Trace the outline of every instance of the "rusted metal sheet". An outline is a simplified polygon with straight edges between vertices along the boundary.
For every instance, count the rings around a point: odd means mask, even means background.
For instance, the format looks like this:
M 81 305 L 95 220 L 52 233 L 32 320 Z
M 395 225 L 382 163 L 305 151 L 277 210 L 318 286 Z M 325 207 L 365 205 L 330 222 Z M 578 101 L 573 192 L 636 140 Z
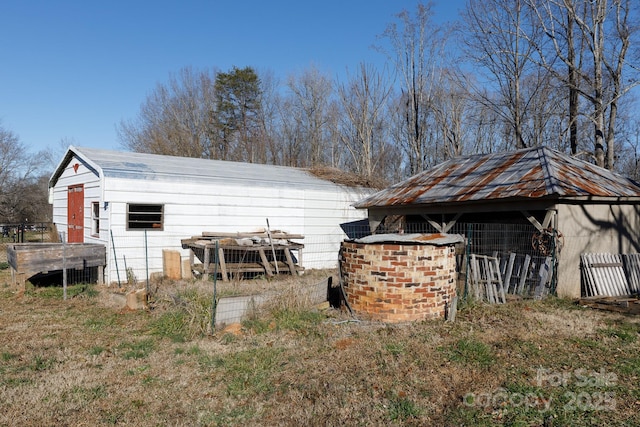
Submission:
M 354 207 L 361 208 L 453 203 L 485 200 L 553 198 L 604 197 L 623 197 L 640 198 L 640 187 L 633 181 L 605 169 L 545 147 L 537 147 L 517 151 L 465 157 L 450 160 L 372 195 L 356 203 Z

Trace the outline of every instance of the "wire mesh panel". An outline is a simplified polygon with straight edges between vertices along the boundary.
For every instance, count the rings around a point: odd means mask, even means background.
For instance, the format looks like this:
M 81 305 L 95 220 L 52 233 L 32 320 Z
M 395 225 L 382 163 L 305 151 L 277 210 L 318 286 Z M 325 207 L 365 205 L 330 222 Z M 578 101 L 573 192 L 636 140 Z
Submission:
M 234 323 L 239 323 L 254 317 L 263 317 L 270 311 L 286 308 L 290 309 L 296 308 L 317 306 L 327 301 L 329 290 L 332 284 L 332 277 L 330 276 L 325 279 L 312 283 L 293 283 L 288 287 L 255 294 L 231 296 L 216 298 L 213 325 L 218 328 Z
M 493 283 L 498 276 L 506 293 L 526 297 L 540 298 L 555 291 L 555 283 L 557 254 L 561 248 L 561 238 L 553 229 L 539 230 L 529 223 L 466 223 L 460 222 L 452 225 L 446 232 L 452 234 L 459 234 L 465 236 L 466 248 L 458 253 L 457 264 L 459 279 L 464 285 L 464 295 L 468 294 L 468 287 L 472 284 L 485 289 L 481 297 L 485 301 L 496 302 L 501 301 L 491 294 L 494 286 L 487 288 L 487 283 Z M 375 232 L 380 233 L 440 233 L 439 229 L 429 221 L 408 222 L 403 215 L 396 218 L 386 219 L 383 225 Z M 471 263 L 470 255 L 476 255 L 481 262 Z M 485 260 L 491 260 L 491 269 L 485 264 Z
M 479 280 L 487 281 L 488 273 L 494 279 L 499 276 L 505 293 L 527 297 L 540 297 L 555 291 L 555 267 L 561 241 L 553 230 L 540 231 L 528 223 L 460 223 L 452 224 L 446 232 L 464 236 L 465 243 L 456 248 L 456 266 L 461 295 L 466 296 L 474 279 L 470 270 L 470 255 L 492 258 L 490 269 L 485 267 L 484 261 L 478 265 Z M 126 284 L 131 282 L 148 280 L 150 274 L 163 272 L 163 251 L 171 249 L 180 252 L 181 262 L 188 261 L 189 253 L 181 244 L 181 240 L 191 236 L 167 230 L 145 234 L 144 230 L 114 230 L 111 234 L 102 229 L 99 235 L 91 235 L 91 242 L 105 244 L 107 262 L 105 278 L 108 283 Z M 337 266 L 339 242 L 372 234 L 367 219 L 344 224 L 340 227 L 327 227 L 326 233 L 307 236 L 299 242 L 304 244 L 304 249 L 296 252 L 293 261 L 308 269 Z M 437 224 L 427 221 L 411 222 L 415 217 L 398 216 L 386 220 L 375 233 L 438 233 Z M 258 264 L 264 261 L 258 252 L 238 251 L 227 254 L 232 262 Z M 94 280 L 95 272 L 91 272 L 91 277 L 86 276 L 87 272 L 73 271 L 79 280 Z M 32 234 L 40 233 L 45 227 L 36 228 Z M 271 251 L 266 255 L 268 263 L 270 259 Z M 286 260 L 278 258 L 282 263 Z
M 555 291 L 556 239 L 552 230 L 539 231 L 533 225 L 525 224 L 456 224 L 451 232 L 465 235 L 467 244 L 466 253 L 493 257 L 496 261 L 500 276 L 506 293 L 526 297 L 540 298 Z M 468 277 L 473 279 L 472 274 Z

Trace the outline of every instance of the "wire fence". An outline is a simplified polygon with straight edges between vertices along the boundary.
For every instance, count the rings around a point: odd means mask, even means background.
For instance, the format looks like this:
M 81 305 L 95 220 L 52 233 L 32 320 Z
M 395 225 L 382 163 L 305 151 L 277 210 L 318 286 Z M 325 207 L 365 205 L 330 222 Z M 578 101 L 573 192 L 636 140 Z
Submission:
M 555 292 L 557 252 L 562 246 L 553 230 L 540 231 L 530 224 L 457 223 L 447 233 L 464 235 L 464 243 L 456 248 L 458 295 L 463 299 L 471 298 L 491 302 L 503 302 L 511 295 L 527 298 L 536 298 Z M 150 281 L 154 276 L 163 277 L 167 276 L 167 250 L 177 254 L 178 277 L 187 280 L 202 278 L 202 258 L 181 244 L 183 240 L 194 236 L 180 232 L 145 230 L 106 231 L 84 238 L 85 242 L 103 245 L 105 252 L 105 270 L 97 268 L 64 268 L 60 271 L 52 271 L 30 279 L 35 283 L 44 280 L 60 283 L 96 283 L 104 279 L 107 284 L 122 289 L 145 289 L 150 292 Z M 314 302 L 327 301 L 331 288 L 339 285 L 329 279 L 310 284 L 298 284 L 296 289 L 287 292 L 239 295 L 219 297 L 216 293 L 216 281 L 225 280 L 221 271 L 217 270 L 207 278 L 213 282 L 213 309 L 212 322 L 215 327 L 251 318 L 283 298 L 303 297 Z M 371 234 L 368 223 L 365 219 L 340 227 L 328 228 L 325 233 L 309 235 L 298 241 L 305 248 L 291 253 L 302 271 L 318 266 L 330 269 L 338 268 L 339 244 L 346 239 L 362 237 Z M 53 228 L 47 224 L 24 227 L 26 240 L 44 242 L 51 240 L 47 231 Z M 409 223 L 389 231 L 404 233 L 433 233 L 438 232 L 431 223 Z M 256 252 L 239 254 L 239 264 L 259 264 L 263 261 Z M 229 275 L 230 280 L 240 281 L 266 275 L 266 271 Z M 220 265 L 217 250 L 212 250 L 210 262 L 216 266 Z M 59 233 L 59 242 L 67 241 L 66 233 Z M 285 272 L 295 275 L 297 270 Z M 277 261 L 284 262 L 280 256 Z
M 43 242 L 48 241 L 50 237 L 49 234 L 50 233 L 52 224 L 47 222 L 39 222 L 35 223 L 6 223 L 0 225 L 0 244 L 13 243 Z
M 114 228 L 110 230 L 89 231 L 89 229 L 75 230 L 83 244 L 93 244 L 104 245 L 105 251 L 104 282 L 119 287 L 145 282 L 155 275 L 164 274 L 165 264 L 164 252 L 169 251 L 177 252 L 184 278 L 190 278 L 192 265 L 202 263 L 202 259 L 194 258 L 190 264 L 190 250 L 182 246 L 182 240 L 192 238 L 198 233 L 193 233 L 165 230 L 127 230 Z M 337 255 L 340 243 L 346 236 L 338 226 L 331 227 L 316 227 L 315 233 L 293 241 L 297 244 L 291 252 L 293 262 L 302 269 L 324 269 L 337 267 Z M 4 225 L 4 235 L 0 241 L 1 249 L 0 262 L 7 262 L 6 246 L 15 243 L 55 243 L 68 242 L 75 239 L 67 232 L 66 225 L 59 226 L 59 231 L 52 223 L 40 223 L 29 225 Z M 254 264 L 261 262 L 258 252 L 236 251 L 229 254 L 237 263 Z M 86 280 L 97 280 L 97 272 L 73 268 L 67 272 L 70 282 L 80 282 Z M 48 282 L 61 284 L 61 272 L 57 270 L 40 275 L 33 279 L 40 283 Z M 250 274 L 234 275 L 234 278 L 251 278 Z M 277 256 L 280 262 L 284 261 L 280 252 Z
M 193 276 L 199 277 L 203 274 L 204 254 L 203 243 L 199 244 L 197 248 L 184 247 L 182 241 L 190 239 L 198 235 L 167 231 L 160 233 L 152 231 L 110 231 L 107 243 L 107 283 L 121 285 L 131 282 L 140 282 L 159 274 L 167 274 L 167 252 L 177 253 L 177 272 L 169 275 L 174 278 L 180 277 L 189 278 Z M 277 266 L 287 265 L 286 255 L 282 249 L 278 249 L 278 245 L 288 247 L 296 270 L 308 270 L 337 268 L 340 242 L 347 237 L 338 227 L 321 234 L 305 235 L 300 239 L 291 240 L 291 244 L 274 240 L 276 251 L 271 250 L 269 238 L 254 238 L 261 243 L 253 243 L 251 238 L 238 239 L 238 243 L 228 243 L 236 239 L 226 238 L 227 244 L 225 251 L 226 266 L 242 266 L 246 268 L 233 271 L 229 270 L 229 279 L 247 279 L 268 274 L 264 266 L 265 260 L 272 265 L 273 274 Z M 209 263 L 214 266 L 213 249 L 208 246 Z M 258 249 L 259 245 L 267 247 L 262 254 Z M 217 274 L 221 280 L 223 273 L 222 269 Z M 292 273 L 289 268 L 285 268 L 284 272 Z M 274 263 L 274 253 L 278 263 Z M 202 239 L 201 242 L 214 241 Z
M 557 256 L 562 247 L 562 239 L 554 229 L 539 230 L 530 223 L 454 223 L 446 233 L 463 235 L 464 243 L 458 246 L 456 252 L 456 271 L 458 276 L 459 294 L 463 299 L 472 297 L 476 299 L 491 302 L 505 302 L 509 295 L 516 295 L 523 298 L 539 298 L 555 293 L 557 274 Z M 429 222 L 405 222 L 403 217 L 400 221 L 390 221 L 381 225 L 376 234 L 386 233 L 419 234 L 440 233 L 439 229 Z M 353 238 L 360 238 L 370 234 L 368 224 L 352 224 L 347 232 Z
M 459 224 L 455 231 L 466 236 L 466 248 L 458 269 L 460 275 L 465 281 L 463 296 L 468 297 L 470 293 L 477 299 L 487 300 L 491 302 L 500 302 L 496 295 L 492 297 L 494 289 L 503 294 L 502 302 L 506 302 L 504 296 L 515 295 L 526 298 L 539 298 L 555 293 L 557 278 L 557 255 L 561 247 L 560 240 L 553 229 L 538 230 L 531 224 Z
M 217 283 L 214 279 L 214 294 L 212 316 L 212 324 L 216 330 L 228 325 L 267 316 L 272 310 L 299 308 L 317 307 L 327 302 L 332 288 L 332 275 L 318 281 L 293 283 L 288 286 L 255 294 L 231 296 L 216 297 L 217 290 L 215 288 Z

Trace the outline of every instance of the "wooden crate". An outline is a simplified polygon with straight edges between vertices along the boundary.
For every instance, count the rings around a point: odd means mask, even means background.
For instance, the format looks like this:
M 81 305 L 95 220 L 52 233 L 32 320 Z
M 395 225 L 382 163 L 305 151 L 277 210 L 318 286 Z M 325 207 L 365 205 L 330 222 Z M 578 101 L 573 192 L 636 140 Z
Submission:
M 18 284 L 23 288 L 27 278 L 39 273 L 63 270 L 64 268 L 80 270 L 91 267 L 99 267 L 98 277 L 100 282 L 103 276 L 102 270 L 106 264 L 106 246 L 99 244 L 77 243 L 17 243 L 7 245 L 7 254 L 8 262 L 12 269 L 12 279 L 14 285 Z

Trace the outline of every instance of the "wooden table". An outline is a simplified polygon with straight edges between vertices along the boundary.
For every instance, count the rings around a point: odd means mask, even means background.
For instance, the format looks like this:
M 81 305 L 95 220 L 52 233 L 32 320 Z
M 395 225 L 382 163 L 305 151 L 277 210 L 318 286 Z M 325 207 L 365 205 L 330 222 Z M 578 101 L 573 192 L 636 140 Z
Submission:
M 206 281 L 209 275 L 217 270 L 224 281 L 229 281 L 232 274 L 251 273 L 261 273 L 270 276 L 284 272 L 292 274 L 302 274 L 304 270 L 301 260 L 303 244 L 289 242 L 288 244 L 256 244 L 252 245 L 222 244 L 218 242 L 217 258 L 215 252 L 216 240 L 199 240 L 186 244 L 190 249 L 190 263 L 193 269 L 196 255 L 203 262 L 203 277 Z M 292 250 L 298 251 L 298 264 L 294 260 Z

